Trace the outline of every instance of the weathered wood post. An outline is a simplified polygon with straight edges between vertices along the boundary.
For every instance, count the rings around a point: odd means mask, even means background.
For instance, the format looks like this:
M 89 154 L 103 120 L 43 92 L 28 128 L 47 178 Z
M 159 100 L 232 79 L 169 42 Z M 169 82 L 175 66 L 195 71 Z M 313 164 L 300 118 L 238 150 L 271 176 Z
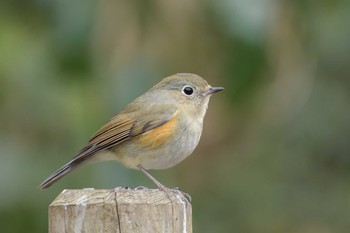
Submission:
M 82 232 L 87 233 L 151 233 L 155 232 L 164 233 L 192 233 L 192 213 L 191 204 L 183 198 L 179 192 L 166 192 L 155 189 L 142 189 L 138 190 L 130 189 L 110 189 L 106 190 L 84 189 L 79 190 L 65 190 L 53 201 L 49 207 L 49 233 L 78 233 Z

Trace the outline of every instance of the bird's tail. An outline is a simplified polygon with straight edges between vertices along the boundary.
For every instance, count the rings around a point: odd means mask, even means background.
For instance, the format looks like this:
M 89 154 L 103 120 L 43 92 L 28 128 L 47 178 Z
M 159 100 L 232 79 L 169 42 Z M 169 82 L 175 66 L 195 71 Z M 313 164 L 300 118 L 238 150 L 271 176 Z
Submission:
M 63 166 L 52 174 L 45 180 L 40 184 L 38 188 L 43 189 L 47 188 L 59 180 L 66 175 L 72 171 L 76 168 L 77 168 L 79 164 L 74 163 L 74 160 L 71 161 Z

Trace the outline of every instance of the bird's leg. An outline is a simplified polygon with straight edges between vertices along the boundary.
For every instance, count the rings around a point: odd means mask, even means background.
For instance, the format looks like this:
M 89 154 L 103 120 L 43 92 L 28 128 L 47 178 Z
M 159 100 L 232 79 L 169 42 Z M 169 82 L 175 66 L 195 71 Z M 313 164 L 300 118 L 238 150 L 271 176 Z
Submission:
M 190 195 L 184 192 L 180 191 L 180 189 L 179 188 L 173 189 L 168 188 L 162 184 L 156 179 L 144 168 L 140 165 L 138 165 L 138 168 L 149 178 L 156 184 L 159 189 L 159 190 L 167 192 L 174 192 L 174 191 L 180 194 L 183 198 L 185 200 L 189 203 L 191 202 L 191 198 Z
M 161 191 L 164 191 L 168 189 L 167 187 L 166 187 L 162 184 L 156 179 L 144 168 L 140 165 L 138 165 L 138 168 L 149 178 L 154 182 Z

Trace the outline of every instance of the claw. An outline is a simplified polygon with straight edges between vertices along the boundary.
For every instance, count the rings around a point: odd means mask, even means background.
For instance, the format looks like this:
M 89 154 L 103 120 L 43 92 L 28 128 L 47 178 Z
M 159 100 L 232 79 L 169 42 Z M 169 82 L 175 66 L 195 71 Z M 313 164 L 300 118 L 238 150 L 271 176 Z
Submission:
M 187 203 L 191 203 L 191 196 L 187 193 L 183 192 L 178 189 L 174 188 L 174 189 L 167 188 L 165 186 L 163 190 L 160 191 L 169 192 L 167 193 L 171 192 L 176 194 L 179 195 L 182 200 Z

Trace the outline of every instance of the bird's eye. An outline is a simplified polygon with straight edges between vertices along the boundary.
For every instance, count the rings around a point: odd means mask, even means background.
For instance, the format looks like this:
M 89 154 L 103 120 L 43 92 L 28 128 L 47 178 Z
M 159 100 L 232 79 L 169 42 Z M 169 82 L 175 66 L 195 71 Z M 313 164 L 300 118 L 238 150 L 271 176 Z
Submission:
M 182 91 L 183 91 L 184 94 L 189 96 L 193 94 L 194 92 L 193 88 L 189 86 L 185 86 Z

